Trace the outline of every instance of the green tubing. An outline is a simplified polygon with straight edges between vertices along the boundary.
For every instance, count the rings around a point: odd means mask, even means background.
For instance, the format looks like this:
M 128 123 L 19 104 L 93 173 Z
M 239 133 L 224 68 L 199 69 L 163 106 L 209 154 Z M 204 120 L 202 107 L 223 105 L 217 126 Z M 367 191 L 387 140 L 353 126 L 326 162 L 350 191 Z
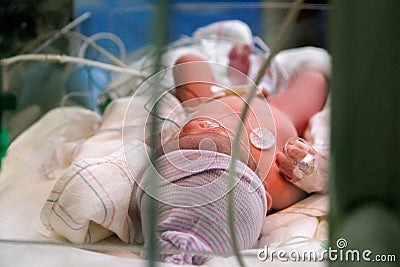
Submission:
M 7 130 L 3 129 L 1 129 L 0 136 L 0 169 L 1 167 L 2 158 L 5 156 L 9 143 L 9 134 Z
M 154 46 L 156 50 L 156 57 L 155 61 L 156 63 L 154 73 L 158 72 L 161 65 L 161 54 L 162 48 L 166 45 L 167 41 L 169 12 L 170 4 L 168 0 L 158 0 L 155 11 L 152 40 Z M 156 240 L 156 235 L 158 220 L 159 209 L 157 200 L 153 198 L 150 198 L 149 208 L 146 212 L 151 214 L 149 222 L 149 234 L 148 241 L 149 239 L 148 250 L 148 266 L 153 267 L 157 265 L 157 262 L 160 248 Z M 152 116 L 150 129 L 152 133 L 158 132 L 159 128 L 159 124 L 157 118 L 158 106 L 156 102 L 153 111 L 157 116 Z M 157 176 L 155 172 L 151 174 L 153 178 L 150 182 L 150 188 L 157 188 Z M 157 135 L 152 135 L 150 142 L 152 147 L 157 147 Z M 159 95 L 160 86 L 154 86 L 152 94 L 155 95 Z M 157 153 L 155 150 L 151 156 L 153 166 L 157 157 Z M 152 191 L 150 195 L 157 195 L 157 192 Z
M 397 254 L 397 261 L 400 260 L 398 249 L 400 241 L 400 166 L 399 162 L 400 158 L 400 55 L 398 51 L 400 46 L 400 1 L 396 0 L 377 1 L 373 0 L 350 0 L 346 1 L 332 1 L 331 32 L 331 46 L 333 62 L 332 83 L 332 140 L 331 185 L 331 209 L 330 214 L 331 246 L 335 247 L 337 239 L 342 238 L 347 240 L 348 247 L 361 250 L 368 249 L 375 253 Z M 364 266 L 365 262 L 354 262 L 334 261 L 330 266 Z M 383 266 L 395 266 L 387 262 Z

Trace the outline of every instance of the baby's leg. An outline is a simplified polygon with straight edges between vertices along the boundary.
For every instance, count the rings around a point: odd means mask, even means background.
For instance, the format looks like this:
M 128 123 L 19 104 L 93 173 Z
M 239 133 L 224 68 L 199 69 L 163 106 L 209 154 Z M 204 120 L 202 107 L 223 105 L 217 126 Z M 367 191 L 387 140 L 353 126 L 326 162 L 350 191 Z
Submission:
M 325 77 L 322 73 L 315 71 L 311 71 L 306 73 L 301 74 L 292 81 L 287 89 L 276 95 L 269 97 L 269 103 L 283 112 L 291 119 L 295 126 L 299 135 L 301 137 L 310 119 L 314 114 L 322 109 L 325 103 L 327 91 L 327 83 Z
M 175 96 L 182 102 L 195 98 L 202 97 L 210 97 L 214 94 L 211 89 L 212 86 L 215 82 L 214 76 L 210 67 L 206 61 L 200 57 L 192 55 L 186 55 L 179 58 L 175 63 L 173 71 L 173 75 L 176 87 L 175 92 Z

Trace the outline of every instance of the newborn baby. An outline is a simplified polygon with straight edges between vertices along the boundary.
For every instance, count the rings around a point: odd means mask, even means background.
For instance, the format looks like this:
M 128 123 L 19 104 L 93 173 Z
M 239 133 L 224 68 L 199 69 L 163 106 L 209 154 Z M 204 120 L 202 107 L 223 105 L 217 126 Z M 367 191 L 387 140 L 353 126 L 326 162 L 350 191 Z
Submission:
M 194 111 L 176 136 L 163 144 L 155 166 L 148 169 L 139 185 L 140 189 L 135 199 L 139 206 L 143 226 L 148 225 L 150 213 L 146 212 L 150 198 L 156 199 L 160 209 L 156 233 L 156 239 L 162 249 L 160 259 L 164 261 L 183 264 L 202 264 L 210 258 L 206 251 L 229 256 L 233 251 L 228 221 L 227 191 L 234 190 L 234 225 L 240 250 L 251 249 L 256 242 L 267 211 L 272 212 L 283 209 L 306 197 L 307 193 L 292 183 L 279 168 L 275 152 L 282 152 L 288 139 L 302 135 L 309 119 L 322 108 L 325 101 L 326 83 L 323 74 L 313 71 L 305 73 L 296 78 L 282 94 L 278 94 L 269 100 L 270 104 L 263 98 L 254 98 L 251 103 L 245 103 L 244 97 L 233 95 L 214 97 L 215 80 L 208 63 L 196 56 L 188 55 L 179 58 L 173 71 L 176 87 L 175 94 L 184 106 L 191 107 Z M 240 124 L 244 127 L 239 139 L 239 151 L 232 182 L 227 176 L 232 162 L 233 142 Z M 249 112 L 244 121 L 240 120 L 244 105 L 249 105 Z M 146 249 L 150 242 L 147 228 L 143 228 Z M 151 178 L 155 172 L 157 176 L 157 187 Z M 264 142 L 267 135 L 268 142 Z

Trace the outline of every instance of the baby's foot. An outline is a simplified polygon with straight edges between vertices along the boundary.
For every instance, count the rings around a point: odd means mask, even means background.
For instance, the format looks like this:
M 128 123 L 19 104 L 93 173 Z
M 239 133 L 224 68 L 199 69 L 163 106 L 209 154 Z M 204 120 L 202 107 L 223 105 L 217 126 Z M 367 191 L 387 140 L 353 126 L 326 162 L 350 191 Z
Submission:
M 238 85 L 245 84 L 246 82 L 250 67 L 250 61 L 249 57 L 251 52 L 251 49 L 249 45 L 242 45 L 244 46 L 235 45 L 231 50 L 229 54 L 229 66 L 232 67 L 228 69 L 228 74 L 231 80 L 233 85 Z

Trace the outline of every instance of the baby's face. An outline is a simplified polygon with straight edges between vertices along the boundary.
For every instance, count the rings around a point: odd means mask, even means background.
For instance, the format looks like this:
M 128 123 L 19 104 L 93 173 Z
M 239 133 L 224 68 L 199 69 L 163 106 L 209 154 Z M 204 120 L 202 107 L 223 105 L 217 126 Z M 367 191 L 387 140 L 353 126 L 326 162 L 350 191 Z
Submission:
M 196 134 L 209 133 L 220 134 L 229 137 L 228 131 L 226 130 L 224 126 L 221 125 L 218 121 L 211 118 L 203 117 L 195 117 L 186 123 L 179 133 L 179 138 L 181 138 L 185 136 Z

